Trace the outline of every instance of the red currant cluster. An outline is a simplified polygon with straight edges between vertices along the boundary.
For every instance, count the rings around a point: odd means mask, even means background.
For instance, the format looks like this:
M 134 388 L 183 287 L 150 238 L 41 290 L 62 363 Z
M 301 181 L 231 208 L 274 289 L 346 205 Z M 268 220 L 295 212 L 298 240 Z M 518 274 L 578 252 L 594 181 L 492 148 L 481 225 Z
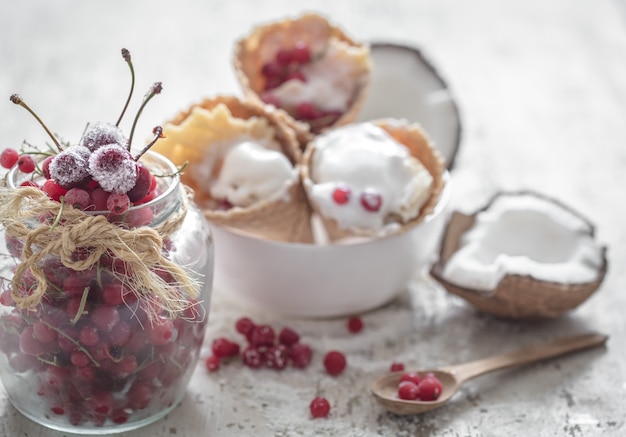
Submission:
M 443 389 L 442 383 L 439 380 L 433 373 L 420 374 L 416 372 L 408 372 L 401 375 L 398 385 L 398 395 L 399 399 L 408 400 L 433 401 L 438 399 Z
M 296 119 L 307 122 L 314 133 L 318 133 L 322 129 L 333 124 L 343 115 L 341 111 L 328 111 L 320 109 L 310 102 L 302 102 L 294 107 L 285 106 L 272 91 L 287 82 L 293 80 L 303 82 L 309 81 L 302 67 L 315 61 L 307 44 L 300 41 L 295 44 L 293 48 L 279 50 L 272 61 L 265 63 L 261 69 L 261 74 L 265 80 L 264 91 L 261 97 L 264 102 L 285 110 Z
M 225 337 L 219 337 L 212 342 L 211 348 L 212 354 L 205 359 L 205 364 L 210 373 L 218 370 L 221 363 L 240 356 L 242 361 L 245 366 L 255 369 L 263 367 L 279 370 L 285 369 L 289 364 L 296 368 L 303 369 L 309 366 L 313 352 L 312 348 L 308 345 L 300 342 L 300 335 L 290 327 L 283 327 L 277 335 L 275 330 L 272 326 L 265 324 L 257 324 L 247 317 L 242 317 L 235 322 L 235 330 L 246 338 L 247 344 L 243 350 L 238 343 Z M 331 350 L 325 354 L 323 361 L 324 369 L 329 376 L 338 376 L 346 369 L 347 363 L 345 355 L 341 351 Z M 309 406 L 312 418 L 320 418 L 327 417 L 330 411 L 330 403 L 325 397 L 317 396 L 312 401 Z M 348 331 L 355 334 L 363 330 L 364 324 L 360 316 L 349 317 L 346 326 Z
M 300 342 L 300 335 L 290 327 L 283 327 L 277 334 L 274 328 L 267 324 L 257 324 L 247 317 L 243 317 L 236 321 L 235 330 L 245 337 L 247 343 L 243 349 L 239 344 L 224 337 L 217 338 L 212 343 L 212 355 L 207 358 L 205 363 L 208 371 L 216 371 L 224 360 L 240 356 L 242 361 L 245 366 L 256 369 L 261 367 L 265 367 L 277 370 L 284 370 L 290 363 L 293 367 L 302 369 L 308 367 L 311 361 L 313 350 L 308 344 Z
M 80 272 L 62 266 L 58 258 L 49 257 L 42 266 L 50 288 L 58 292 L 46 293 L 37 308 L 28 310 L 16 308 L 0 316 L 0 349 L 15 372 L 30 372 L 31 377 L 22 379 L 24 392 L 37 393 L 49 414 L 66 415 L 71 424 L 90 424 L 100 427 L 107 422 L 124 423 L 131 417 L 135 420 L 167 407 L 169 403 L 174 402 L 193 368 L 204 333 L 204 314 L 199 304 L 190 306 L 177 318 L 158 310 L 151 301 L 141 298 L 123 282 L 122 277 L 126 267 L 116 259 L 103 256 L 99 266 Z M 26 274 L 20 284 L 20 292 L 27 293 L 37 280 L 32 274 Z M 0 293 L 0 304 L 8 307 L 15 306 L 9 289 Z M 163 273 L 163 280 L 173 284 L 173 278 Z

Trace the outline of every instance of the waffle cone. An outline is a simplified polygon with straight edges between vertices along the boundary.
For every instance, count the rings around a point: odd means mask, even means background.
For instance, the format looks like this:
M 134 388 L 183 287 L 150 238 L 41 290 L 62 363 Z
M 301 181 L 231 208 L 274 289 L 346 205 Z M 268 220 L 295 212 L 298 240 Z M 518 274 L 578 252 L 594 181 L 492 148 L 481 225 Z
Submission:
M 299 180 L 293 183 L 286 192 L 279 196 L 257 201 L 248 207 L 235 207 L 225 210 L 214 207 L 216 200 L 212 199 L 208 191 L 186 172 L 182 176 L 182 181 L 194 190 L 197 203 L 202 209 L 204 215 L 212 224 L 229 228 L 258 237 L 278 241 L 308 243 L 313 241 L 310 221 L 311 209 Z M 206 99 L 182 111 L 164 126 L 167 133 L 167 126 L 180 126 L 192 113 L 194 108 L 198 107 L 212 112 L 220 105 L 225 105 L 233 118 L 246 120 L 256 117 L 266 119 L 273 132 L 273 138 L 280 146 L 283 153 L 295 167 L 300 162 L 302 154 L 294 132 L 284 120 L 284 114 L 250 100 L 245 100 L 230 96 L 219 96 Z M 220 153 L 217 145 L 220 141 L 219 134 L 211 143 L 200 145 L 187 143 L 185 148 L 179 147 L 178 139 L 169 141 L 166 133 L 166 138 L 156 143 L 154 149 L 168 157 L 177 165 L 182 165 L 187 161 L 190 167 L 197 164 L 204 154 Z M 207 125 L 205 129 L 219 131 L 215 126 Z
M 400 224 L 399 234 L 422 222 L 425 217 L 435 209 L 444 187 L 444 177 L 445 167 L 444 160 L 427 135 L 418 124 L 392 119 L 382 119 L 371 122 L 383 129 L 398 142 L 405 146 L 413 157 L 417 158 L 428 171 L 433 178 L 430 196 L 422 206 L 418 215 L 406 222 Z M 334 241 L 352 237 L 375 237 L 380 236 L 379 231 L 364 229 L 348 229 L 341 227 L 335 219 L 322 215 L 316 205 L 313 205 L 314 212 L 319 216 L 324 226 L 328 239 Z M 313 156 L 315 152 L 314 143 L 310 143 L 304 152 L 301 169 L 303 181 L 311 181 L 311 168 Z
M 328 20 L 319 15 L 310 13 L 293 19 L 287 19 L 255 27 L 248 36 L 241 39 L 236 43 L 233 61 L 235 72 L 244 93 L 248 97 L 264 105 L 261 98 L 265 85 L 265 79 L 261 73 L 263 65 L 274 58 L 278 50 L 285 48 L 293 47 L 297 42 L 306 42 L 313 53 L 321 51 L 331 38 L 355 47 L 366 49 L 369 59 L 369 47 L 352 39 L 339 28 L 330 24 Z M 350 123 L 356 120 L 364 104 L 369 84 L 369 73 L 358 78 L 349 106 L 342 116 L 326 129 Z M 295 131 L 302 148 L 311 140 L 314 135 L 306 121 L 299 121 L 289 117 L 289 124 Z M 367 72 L 371 69 L 371 62 L 368 60 Z

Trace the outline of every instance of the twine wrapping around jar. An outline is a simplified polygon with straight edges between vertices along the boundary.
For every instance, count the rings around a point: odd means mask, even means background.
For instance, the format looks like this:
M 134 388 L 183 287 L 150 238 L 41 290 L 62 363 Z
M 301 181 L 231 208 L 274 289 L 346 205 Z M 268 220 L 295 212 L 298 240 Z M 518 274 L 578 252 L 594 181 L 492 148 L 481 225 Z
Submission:
M 0 187 L 0 222 L 9 236 L 16 238 L 23 243 L 22 258 L 16 269 L 11 283 L 13 299 L 18 307 L 32 309 L 40 303 L 48 287 L 46 276 L 39 263 L 49 255 L 58 256 L 65 267 L 78 271 L 85 271 L 95 266 L 103 255 L 107 254 L 123 262 L 127 267 L 120 279 L 139 295 L 152 301 L 157 307 L 174 315 L 184 310 L 191 305 L 181 292 L 194 299 L 199 294 L 199 285 L 178 265 L 165 257 L 162 251 L 163 238 L 169 236 L 180 227 L 187 211 L 188 193 L 183 193 L 181 207 L 156 228 L 145 226 L 128 229 L 110 223 L 104 215 L 91 215 L 73 207 L 52 200 L 38 188 L 22 187 L 15 189 Z M 23 275 L 29 270 L 37 280 L 37 286 L 26 294 L 18 291 Z M 171 275 L 175 281 L 169 283 L 156 273 L 157 270 Z M 42 217 L 58 217 L 53 223 L 39 223 Z M 79 259 L 74 258 L 77 249 L 86 250 L 86 256 Z M 33 227 L 33 221 L 40 224 Z

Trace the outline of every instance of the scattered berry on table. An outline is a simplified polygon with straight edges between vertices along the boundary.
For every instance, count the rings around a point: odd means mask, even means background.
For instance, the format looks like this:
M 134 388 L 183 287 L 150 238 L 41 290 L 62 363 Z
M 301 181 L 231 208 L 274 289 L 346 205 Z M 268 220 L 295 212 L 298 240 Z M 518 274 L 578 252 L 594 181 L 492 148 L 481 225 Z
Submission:
M 326 371 L 329 375 L 336 376 L 340 374 L 345 370 L 346 366 L 346 359 L 344 354 L 338 351 L 329 351 L 325 356 L 323 361 Z

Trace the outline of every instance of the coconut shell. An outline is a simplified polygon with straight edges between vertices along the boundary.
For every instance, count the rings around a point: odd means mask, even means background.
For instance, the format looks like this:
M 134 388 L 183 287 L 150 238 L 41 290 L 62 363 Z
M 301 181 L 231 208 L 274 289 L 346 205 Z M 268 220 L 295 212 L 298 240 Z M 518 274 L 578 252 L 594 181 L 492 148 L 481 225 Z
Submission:
M 274 58 L 278 50 L 292 47 L 298 42 L 306 42 L 314 54 L 322 49 L 332 37 L 351 46 L 367 49 L 369 54 L 369 46 L 354 40 L 344 33 L 340 28 L 329 23 L 327 19 L 317 14 L 309 13 L 296 18 L 286 19 L 266 24 L 255 27 L 247 36 L 241 39 L 236 43 L 233 60 L 233 65 L 238 79 L 244 93 L 248 97 L 264 105 L 260 96 L 264 90 L 265 80 L 261 73 L 263 65 Z M 369 84 L 370 74 L 361 76 L 355 86 L 349 107 L 340 118 L 326 128 L 331 128 L 349 123 L 356 120 L 365 101 Z M 305 121 L 298 121 L 288 116 L 288 122 L 295 131 L 302 147 L 312 139 L 313 135 Z
M 494 291 L 489 292 L 476 290 L 456 285 L 445 279 L 443 273 L 447 262 L 461 246 L 462 237 L 474 224 L 476 216 L 493 202 L 494 198 L 486 207 L 470 215 L 457 212 L 453 212 L 444 231 L 441 241 L 439 259 L 431 268 L 430 273 L 447 291 L 464 299 L 479 310 L 503 318 L 521 320 L 549 319 L 558 317 L 577 307 L 588 299 L 600 286 L 606 274 L 607 268 L 606 247 L 602 247 L 602 265 L 598 272 L 597 279 L 590 283 L 570 284 L 540 280 L 528 275 L 520 275 L 506 274 Z M 591 236 L 594 234 L 593 226 L 585 219 L 570 209 L 552 199 L 548 199 L 575 214 L 589 224 Z

